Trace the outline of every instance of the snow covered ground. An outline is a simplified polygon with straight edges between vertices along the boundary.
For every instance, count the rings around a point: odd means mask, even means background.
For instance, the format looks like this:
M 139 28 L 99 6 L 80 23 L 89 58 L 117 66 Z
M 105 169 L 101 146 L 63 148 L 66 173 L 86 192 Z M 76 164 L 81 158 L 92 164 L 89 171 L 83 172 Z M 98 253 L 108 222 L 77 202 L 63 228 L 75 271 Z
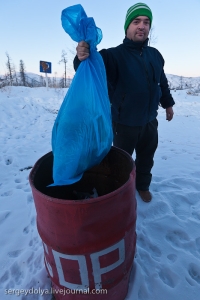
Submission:
M 175 113 L 174 118 L 170 123 L 165 120 L 165 111 L 160 108 L 158 117 L 159 125 L 159 146 L 155 156 L 155 164 L 153 170 L 153 178 L 151 188 L 153 199 L 151 203 L 143 203 L 136 192 L 137 206 L 137 250 L 131 275 L 127 300 L 199 300 L 200 295 L 200 172 L 200 96 L 187 95 L 186 90 L 180 91 L 172 91 L 176 104 L 174 108 Z M 18 296 L 18 289 L 50 289 L 50 280 L 44 267 L 42 243 L 36 228 L 36 212 L 30 186 L 28 180 L 30 169 L 39 158 L 51 150 L 51 133 L 55 118 L 67 90 L 39 88 L 11 87 L 0 89 L 0 144 L 1 148 L 0 157 L 0 243 L 1 247 L 0 264 L 0 299 L 7 300 L 18 299 L 27 300 L 42 299 L 51 300 L 51 295 L 30 294 L 26 296 L 22 294 Z M 13 294 L 8 294 L 9 288 Z

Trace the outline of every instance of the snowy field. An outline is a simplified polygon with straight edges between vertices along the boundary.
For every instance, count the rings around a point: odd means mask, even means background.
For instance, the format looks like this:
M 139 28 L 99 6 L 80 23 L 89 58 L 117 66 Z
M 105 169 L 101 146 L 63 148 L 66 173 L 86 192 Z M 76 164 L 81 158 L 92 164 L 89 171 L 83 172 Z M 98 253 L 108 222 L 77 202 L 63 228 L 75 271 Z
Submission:
M 194 96 L 188 95 L 186 90 L 172 92 L 176 104 L 174 108 L 175 113 L 174 118 L 170 123 L 165 120 L 165 111 L 160 107 L 158 116 L 159 126 L 159 146 L 155 156 L 155 162 L 151 187 L 153 198 L 151 203 L 143 203 L 136 192 L 137 206 L 137 250 L 131 275 L 128 294 L 125 300 L 200 300 L 200 294 L 200 136 L 200 96 Z M 0 243 L 1 247 L 0 264 L 0 299 L 11 300 L 17 299 L 28 300 L 40 299 L 51 300 L 51 295 L 44 295 L 30 294 L 26 296 L 22 294 L 18 296 L 17 289 L 50 289 L 50 282 L 43 263 L 43 249 L 41 240 L 37 232 L 35 207 L 28 179 L 30 169 L 39 158 L 51 150 L 51 133 L 55 118 L 67 90 L 38 88 L 8 87 L 0 90 L 0 145 L 1 149 L 0 156 Z M 9 289 L 13 291 L 13 294 L 7 294 Z

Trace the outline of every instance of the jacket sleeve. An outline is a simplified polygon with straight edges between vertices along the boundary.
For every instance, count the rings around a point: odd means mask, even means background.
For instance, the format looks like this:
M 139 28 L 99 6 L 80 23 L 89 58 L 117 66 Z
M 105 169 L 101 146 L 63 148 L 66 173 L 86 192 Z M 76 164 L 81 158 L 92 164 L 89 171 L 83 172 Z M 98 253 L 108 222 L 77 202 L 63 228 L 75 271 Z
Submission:
M 161 106 L 166 109 L 167 108 L 172 106 L 176 103 L 175 102 L 170 92 L 170 91 L 167 79 L 163 69 L 161 75 L 160 81 L 160 85 L 162 93 L 162 95 L 160 101 Z M 164 60 L 162 57 L 163 61 L 163 66 L 164 68 Z
M 79 60 L 77 55 L 76 55 L 73 62 L 75 72 L 76 71 L 77 71 L 79 64 L 80 66 L 81 61 Z
M 106 71 L 107 79 L 107 80 L 111 85 L 115 86 L 117 82 L 118 74 L 118 70 L 116 61 L 112 52 L 112 48 L 110 49 L 103 49 L 100 51 L 99 52 L 101 55 L 103 59 Z
M 111 98 L 114 92 L 116 84 L 117 84 L 118 72 L 117 64 L 114 57 L 112 53 L 113 52 L 108 49 L 103 49 L 99 51 L 99 52 L 102 57 L 106 71 L 107 81 L 108 90 L 109 98 Z M 78 68 L 81 62 L 76 55 L 73 62 L 75 71 L 77 71 Z
M 112 95 L 114 94 L 117 83 L 118 75 L 118 71 L 117 64 L 111 50 L 109 49 L 102 49 L 102 50 L 98 52 L 100 53 L 103 59 L 105 68 L 106 70 L 107 82 L 108 92 L 110 100 L 112 99 Z
M 107 78 L 109 82 L 115 82 L 117 77 L 117 69 L 116 65 L 115 60 L 110 50 L 108 49 L 103 49 L 99 51 L 99 52 L 103 59 L 106 71 Z M 75 72 L 76 70 L 77 72 L 78 66 L 79 66 L 81 62 L 76 55 L 73 62 Z

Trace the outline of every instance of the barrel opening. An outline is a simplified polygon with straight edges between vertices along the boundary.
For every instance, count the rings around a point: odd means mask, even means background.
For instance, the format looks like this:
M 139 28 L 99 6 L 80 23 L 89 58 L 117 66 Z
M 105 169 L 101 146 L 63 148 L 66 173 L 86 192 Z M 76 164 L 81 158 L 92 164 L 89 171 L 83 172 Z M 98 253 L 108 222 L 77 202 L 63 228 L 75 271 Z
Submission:
M 77 196 L 74 191 L 83 193 L 88 193 L 92 194 L 94 188 L 96 189 L 98 196 L 102 196 L 112 192 L 119 188 L 126 183 L 129 179 L 130 173 L 132 172 L 134 165 L 132 158 L 124 151 L 114 147 L 113 146 L 107 155 L 100 164 L 86 171 L 83 176 L 81 180 L 71 185 L 62 186 L 48 187 L 53 181 L 52 173 L 53 163 L 53 153 L 51 152 L 42 157 L 38 162 L 35 169 L 36 169 L 35 173 L 31 175 L 33 184 L 35 188 L 44 194 L 54 198 L 70 200 L 77 200 Z

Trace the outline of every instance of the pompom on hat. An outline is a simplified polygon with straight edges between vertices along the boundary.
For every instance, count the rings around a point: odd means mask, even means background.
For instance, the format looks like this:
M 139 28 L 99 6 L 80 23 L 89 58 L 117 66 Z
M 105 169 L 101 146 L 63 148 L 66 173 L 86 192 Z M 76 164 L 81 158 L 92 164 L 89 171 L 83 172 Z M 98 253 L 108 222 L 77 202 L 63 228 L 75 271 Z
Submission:
M 138 17 L 139 16 L 145 16 L 149 18 L 150 20 L 150 28 L 151 26 L 152 20 L 153 18 L 151 9 L 144 3 L 136 3 L 136 4 L 130 7 L 127 12 L 125 20 L 124 29 L 126 33 L 126 31 L 129 25 L 132 21 L 134 19 Z

